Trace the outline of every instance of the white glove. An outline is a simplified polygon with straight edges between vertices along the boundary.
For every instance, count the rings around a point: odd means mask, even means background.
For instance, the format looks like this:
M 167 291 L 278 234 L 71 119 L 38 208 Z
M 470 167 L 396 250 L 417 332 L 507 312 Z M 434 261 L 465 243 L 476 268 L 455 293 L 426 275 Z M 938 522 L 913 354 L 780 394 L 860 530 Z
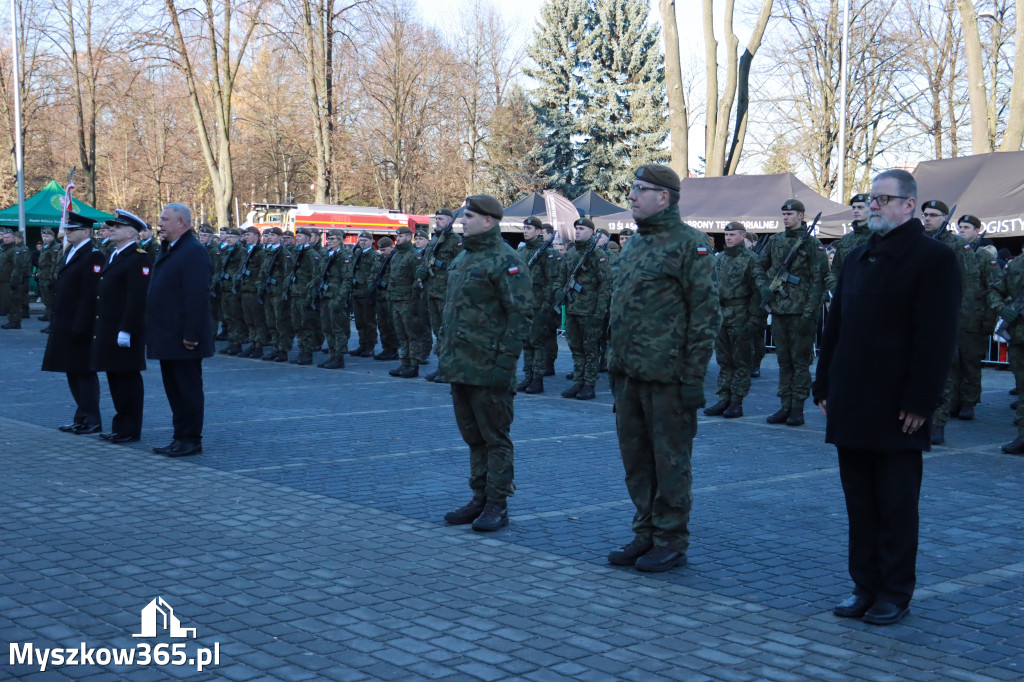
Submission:
M 119 347 L 126 348 L 130 346 L 131 337 L 129 333 L 121 331 L 122 332 L 118 332 L 117 341 Z

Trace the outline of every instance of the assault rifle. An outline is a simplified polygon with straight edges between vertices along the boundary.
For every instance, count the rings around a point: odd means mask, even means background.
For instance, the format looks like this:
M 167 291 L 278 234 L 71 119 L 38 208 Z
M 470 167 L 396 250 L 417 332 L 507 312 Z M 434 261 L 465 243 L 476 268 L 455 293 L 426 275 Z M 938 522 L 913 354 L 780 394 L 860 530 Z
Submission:
M 329 287 L 328 279 L 331 267 L 338 253 L 336 249 L 329 255 L 325 264 L 319 285 L 314 292 L 312 297 L 310 306 L 313 311 L 317 311 L 317 304 L 323 297 Z
M 235 276 L 235 282 L 232 286 L 232 294 L 238 294 L 237 285 L 245 281 L 251 274 L 251 271 L 249 265 L 252 255 L 257 249 L 258 243 L 252 247 L 254 248 L 248 250 L 245 258 L 238 272 Z
M 219 273 L 214 282 L 211 292 L 211 298 L 215 297 L 220 290 L 224 280 L 228 280 L 231 278 L 227 273 L 227 268 L 230 262 L 230 259 L 237 249 L 237 243 L 235 247 L 230 247 L 227 255 L 222 261 L 222 265 Z M 233 287 L 232 293 L 236 293 Z
M 586 271 L 585 262 L 590 254 L 597 248 L 597 237 L 595 234 L 592 241 L 577 263 L 566 282 L 561 291 L 562 302 L 571 303 L 574 297 L 574 294 L 582 291 L 582 287 L 577 281 L 577 274 L 582 271 Z M 558 303 L 555 307 L 556 312 L 560 312 Z
M 386 290 L 388 283 L 383 281 L 384 272 L 388 269 L 391 261 L 395 252 L 393 248 L 381 265 L 374 279 L 373 286 L 373 291 L 382 290 Z
M 431 246 L 429 254 L 425 254 L 423 259 L 427 267 L 428 278 L 434 276 L 433 267 L 442 267 L 446 264 L 435 257 L 436 252 L 448 234 L 450 234 L 454 226 L 454 221 L 437 235 L 437 238 Z
M 793 274 L 790 270 L 802 246 L 811 236 L 821 216 L 821 212 L 819 212 L 807 230 L 800 236 L 783 261 L 769 284 L 769 290 L 785 299 L 789 296 L 785 288 L 786 284 L 797 284 L 801 283 L 801 278 Z M 761 307 L 768 312 L 772 312 L 768 302 L 762 302 Z
M 258 300 L 262 305 L 265 301 L 265 296 L 270 286 L 277 283 L 276 278 L 272 278 L 271 275 L 276 264 L 277 259 L 284 246 L 278 245 L 273 251 L 270 261 L 267 268 L 267 274 L 263 282 L 259 287 L 257 292 L 258 296 Z
M 303 254 L 311 247 L 307 246 L 298 250 L 298 254 L 295 258 L 291 272 L 287 280 L 287 285 L 282 300 L 286 302 L 290 300 L 291 292 L 293 284 L 297 281 L 297 271 L 301 263 Z
M 551 238 L 545 241 L 543 245 L 538 249 L 528 262 L 528 269 L 532 269 L 534 264 L 551 246 L 555 237 L 555 233 L 553 231 Z

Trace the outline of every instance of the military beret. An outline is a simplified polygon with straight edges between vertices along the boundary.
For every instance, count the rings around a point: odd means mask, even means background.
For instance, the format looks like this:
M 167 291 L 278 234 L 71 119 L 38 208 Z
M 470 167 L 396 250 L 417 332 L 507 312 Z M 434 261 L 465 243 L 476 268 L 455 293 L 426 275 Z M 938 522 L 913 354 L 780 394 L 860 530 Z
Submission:
M 981 230 L 981 220 L 977 216 L 969 214 L 965 214 L 958 219 L 957 223 L 967 223 L 974 226 L 976 230 Z
M 449 217 L 454 218 L 454 214 L 452 210 L 447 208 L 442 208 L 437 210 L 435 215 L 440 216 L 445 216 Z
M 0 229 L 0 235 L 13 234 L 13 232 L 10 228 L 4 227 Z
M 422 238 L 423 239 L 429 239 L 429 235 L 427 231 L 422 229 L 417 229 L 415 232 L 414 237 L 418 239 Z
M 501 204 L 493 197 L 489 195 L 481 194 L 467 197 L 466 202 L 466 209 L 475 213 L 487 215 L 499 220 L 504 216 L 504 210 Z
M 784 211 L 794 211 L 798 213 L 802 213 L 805 212 L 805 206 L 800 200 L 796 199 L 789 199 L 782 205 L 781 210 Z
M 256 236 L 260 236 L 260 230 L 254 226 L 251 225 L 245 229 L 243 233 L 250 234 L 255 234 Z
M 242 231 L 237 228 L 227 227 L 229 228 L 224 228 L 220 231 L 222 235 L 241 236 Z
M 44 228 L 40 231 L 41 235 L 48 234 L 51 236 L 55 236 L 54 230 L 50 228 Z
M 131 213 L 120 209 L 114 209 L 115 218 L 106 221 L 106 225 L 112 227 L 121 225 L 131 227 L 139 231 L 146 229 L 147 225 L 145 221 Z
M 377 244 L 379 248 L 385 248 L 390 247 L 394 245 L 394 241 L 389 237 L 384 236 L 380 239 Z
M 275 227 L 268 228 L 264 233 L 267 234 L 279 236 L 283 236 L 284 232 L 280 228 L 275 226 Z
M 745 226 L 742 222 L 736 221 L 732 221 L 727 224 L 724 229 L 726 231 L 739 231 L 746 232 Z
M 620 245 L 616 242 L 612 241 L 605 246 L 606 249 L 615 253 L 619 253 L 621 249 Z
M 405 234 L 413 234 L 413 230 L 407 226 L 402 225 L 398 228 L 396 233 L 400 235 Z
M 855 203 L 862 203 L 866 204 L 870 203 L 870 195 L 866 193 L 860 193 L 852 196 L 849 203 L 851 205 Z
M 285 236 L 294 237 L 294 232 L 290 230 L 282 230 L 282 236 Z
M 634 230 L 630 228 L 623 228 L 620 232 L 620 236 L 631 236 L 635 234 Z
M 212 226 L 207 223 L 202 223 L 199 228 L 198 232 L 205 234 L 214 234 L 215 232 Z
M 338 239 L 343 241 L 345 236 L 345 231 L 338 229 L 334 229 L 327 232 L 327 238 L 333 238 Z
M 361 239 L 368 238 L 372 239 L 372 235 L 370 231 L 364 230 L 358 233 L 358 239 Z
M 531 227 L 535 229 L 543 229 L 543 222 L 539 218 L 535 217 L 529 217 L 523 221 L 524 227 L 527 226 Z
M 676 191 L 680 191 L 680 179 L 677 173 L 668 166 L 660 164 L 646 164 L 639 167 L 635 172 L 636 178 L 664 188 Z
M 97 221 L 96 220 L 79 214 L 69 210 L 66 225 L 66 229 L 92 229 L 94 225 Z
M 574 223 L 574 227 L 579 226 L 583 226 L 588 228 L 594 231 L 595 227 L 592 220 L 588 218 L 581 218 L 583 217 L 577 219 Z
M 922 204 L 922 210 L 929 209 L 937 210 L 944 214 L 949 214 L 949 208 L 944 202 L 937 200 L 930 200 Z
M 308 228 L 300 228 L 296 230 L 296 234 L 301 234 L 306 236 L 313 239 L 314 234 L 312 230 Z
M 549 223 L 542 223 L 541 228 L 542 229 L 546 232 L 554 232 L 554 227 Z

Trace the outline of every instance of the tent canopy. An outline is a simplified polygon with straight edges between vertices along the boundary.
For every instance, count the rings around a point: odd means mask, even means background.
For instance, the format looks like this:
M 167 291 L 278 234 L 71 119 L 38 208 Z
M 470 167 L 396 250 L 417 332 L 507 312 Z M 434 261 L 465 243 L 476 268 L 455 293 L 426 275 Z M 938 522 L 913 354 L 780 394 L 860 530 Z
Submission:
M 602 216 L 622 212 L 624 209 L 608 201 L 592 190 L 588 191 L 573 201 L 573 205 L 576 206 L 582 215 L 591 217 L 598 216 Z
M 64 195 L 64 189 L 51 179 L 41 191 L 25 200 L 25 210 L 26 226 L 59 228 L 62 211 L 61 202 Z M 87 217 L 100 221 L 112 219 L 114 215 L 105 213 L 90 207 L 77 199 L 72 199 L 73 211 Z M 16 204 L 0 211 L 0 226 L 18 228 L 18 206 Z
M 546 214 L 546 210 L 544 198 L 542 195 L 536 192 L 532 192 L 524 198 L 505 208 L 503 220 L 512 220 L 519 219 L 518 222 L 530 216 L 541 216 Z
M 819 210 L 824 214 L 817 230 L 817 235 L 828 238 L 841 236 L 845 232 L 842 221 L 850 219 L 849 208 L 821 196 L 790 173 L 767 175 L 739 175 L 705 178 L 686 178 L 682 180 L 679 205 L 681 216 L 689 225 L 706 232 L 720 233 L 728 222 L 736 220 L 743 222 L 751 233 L 775 232 L 781 229 L 781 206 L 787 199 L 796 198 L 804 202 L 808 222 Z M 636 229 L 630 210 L 595 218 L 595 224 L 615 232 L 627 227 Z M 824 221 L 829 214 L 843 217 L 829 222 Z

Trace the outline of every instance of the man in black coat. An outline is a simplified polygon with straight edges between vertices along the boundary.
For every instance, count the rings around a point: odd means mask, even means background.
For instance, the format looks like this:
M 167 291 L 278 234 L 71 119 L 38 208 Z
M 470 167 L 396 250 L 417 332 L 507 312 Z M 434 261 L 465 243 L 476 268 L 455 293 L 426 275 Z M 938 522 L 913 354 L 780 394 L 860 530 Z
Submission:
M 160 361 L 163 384 L 172 411 L 174 432 L 173 440 L 168 446 L 153 448 L 154 452 L 174 457 L 198 454 L 202 452 L 201 444 L 204 415 L 204 398 L 202 376 L 202 359 L 213 356 L 214 350 L 209 292 L 211 265 L 209 254 L 194 236 L 191 227 L 191 215 L 187 206 L 172 202 L 163 209 L 158 223 L 163 237 L 163 244 L 153 266 L 147 302 L 147 358 Z
M 103 263 L 103 256 L 93 245 L 91 239 L 94 220 L 69 211 L 65 232 L 67 241 L 67 250 L 58 263 L 51 314 L 50 331 L 42 365 L 42 371 L 61 372 L 66 374 L 69 387 L 77 408 L 72 422 L 58 428 L 77 435 L 98 433 L 102 430 L 99 403 L 99 382 L 91 357 L 96 291 Z
M 813 396 L 827 419 L 826 441 L 837 446 L 840 472 L 849 519 L 849 571 L 854 583 L 853 595 L 832 609 L 840 617 L 860 617 L 873 625 L 895 624 L 907 614 L 914 589 L 918 538 L 918 504 L 922 475 L 922 451 L 930 449 L 929 419 L 939 404 L 956 342 L 961 280 L 955 256 L 947 246 L 926 236 L 921 222 L 913 217 L 917 203 L 915 179 L 904 170 L 890 170 L 877 175 L 872 186 L 868 225 L 872 233 L 868 243 L 853 250 L 845 260 L 824 331 Z
M 146 369 L 145 356 L 145 308 L 152 261 L 148 252 L 138 244 L 139 232 L 147 223 L 130 213 L 116 209 L 115 218 L 106 222 L 115 249 L 102 268 L 96 294 L 96 318 L 92 350 L 95 369 L 106 373 L 111 396 L 116 411 L 109 433 L 100 433 L 100 437 L 116 445 L 140 440 L 143 414 L 144 386 L 141 372 Z

